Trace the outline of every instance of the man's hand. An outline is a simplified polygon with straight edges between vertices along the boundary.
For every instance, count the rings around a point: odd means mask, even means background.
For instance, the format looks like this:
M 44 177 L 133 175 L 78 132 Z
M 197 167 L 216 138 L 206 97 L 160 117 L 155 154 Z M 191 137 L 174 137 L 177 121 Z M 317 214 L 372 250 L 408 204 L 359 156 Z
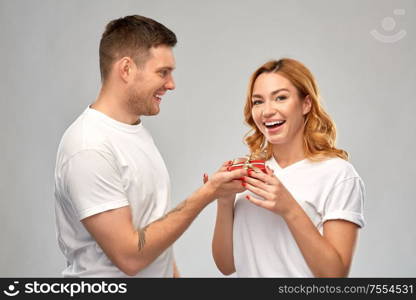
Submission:
M 229 198 L 235 196 L 236 193 L 241 193 L 247 189 L 243 186 L 243 181 L 240 179 L 247 175 L 247 170 L 243 169 L 228 171 L 227 167 L 233 162 L 229 161 L 223 164 L 217 172 L 213 174 L 210 178 L 205 174 L 204 175 L 203 180 L 207 187 L 212 190 L 214 194 L 216 199 L 221 198 Z

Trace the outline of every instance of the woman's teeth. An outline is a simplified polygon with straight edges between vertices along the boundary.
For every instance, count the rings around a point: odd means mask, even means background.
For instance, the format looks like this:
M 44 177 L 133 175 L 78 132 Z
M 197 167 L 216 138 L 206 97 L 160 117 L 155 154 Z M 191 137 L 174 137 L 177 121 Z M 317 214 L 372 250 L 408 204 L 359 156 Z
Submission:
M 272 128 L 277 127 L 283 124 L 284 123 L 286 122 L 283 119 L 282 121 L 266 122 L 263 124 L 268 128 Z

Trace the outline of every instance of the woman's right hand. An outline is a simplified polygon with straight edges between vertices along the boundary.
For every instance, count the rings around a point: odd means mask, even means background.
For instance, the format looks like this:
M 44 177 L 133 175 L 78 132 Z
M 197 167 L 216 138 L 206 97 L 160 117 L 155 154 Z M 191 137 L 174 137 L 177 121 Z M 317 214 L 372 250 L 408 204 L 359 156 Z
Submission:
M 223 164 L 218 171 L 209 178 L 207 174 L 204 174 L 203 178 L 203 182 L 214 192 L 215 198 L 219 199 L 230 198 L 234 199 L 236 194 L 245 191 L 246 189 L 243 185 L 243 181 L 240 179 L 247 175 L 247 170 L 243 169 L 239 169 L 231 171 L 228 171 L 227 168 L 231 165 L 232 161 L 228 161 Z

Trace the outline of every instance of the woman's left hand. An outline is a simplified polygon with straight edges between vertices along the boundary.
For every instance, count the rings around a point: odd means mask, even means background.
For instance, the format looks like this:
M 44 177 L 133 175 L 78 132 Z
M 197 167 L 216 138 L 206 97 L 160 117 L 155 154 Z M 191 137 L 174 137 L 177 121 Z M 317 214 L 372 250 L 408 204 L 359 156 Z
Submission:
M 244 181 L 243 185 L 250 191 L 264 199 L 263 201 L 248 194 L 245 198 L 254 204 L 269 210 L 283 217 L 287 214 L 296 206 L 297 202 L 286 188 L 274 174 L 270 168 L 266 167 L 267 174 L 260 172 L 256 172 L 252 170 L 249 170 L 249 176 L 244 177 Z

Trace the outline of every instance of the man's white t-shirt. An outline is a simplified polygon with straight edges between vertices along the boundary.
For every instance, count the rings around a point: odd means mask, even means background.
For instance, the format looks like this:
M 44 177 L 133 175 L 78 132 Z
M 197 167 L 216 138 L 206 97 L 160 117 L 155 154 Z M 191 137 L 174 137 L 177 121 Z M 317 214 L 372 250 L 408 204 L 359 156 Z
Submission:
M 80 221 L 85 218 L 105 211 L 130 205 L 134 227 L 138 229 L 145 226 L 166 214 L 170 207 L 170 179 L 164 162 L 148 131 L 141 124 L 131 125 L 119 122 L 94 109 L 87 108 L 64 133 L 58 150 L 55 173 L 55 208 L 58 244 L 66 258 L 67 266 L 62 274 L 66 277 L 127 277 L 109 259 Z M 148 266 L 134 277 L 173 277 L 173 254 L 171 246 Z
M 313 274 L 309 268 L 290 230 L 282 217 L 270 211 L 253 204 L 244 198 L 248 193 L 257 198 L 262 198 L 247 191 L 237 195 L 235 204 L 233 236 L 234 259 L 237 277 L 313 277 Z M 281 168 L 273 157 L 265 163 L 274 171 L 276 176 L 283 184 L 305 211 L 322 235 L 324 222 L 328 220 L 342 219 L 355 223 L 360 227 L 364 227 L 363 204 L 365 191 L 363 182 L 351 164 L 340 158 L 333 158 L 319 162 L 313 162 L 307 159 L 295 163 L 285 168 Z

